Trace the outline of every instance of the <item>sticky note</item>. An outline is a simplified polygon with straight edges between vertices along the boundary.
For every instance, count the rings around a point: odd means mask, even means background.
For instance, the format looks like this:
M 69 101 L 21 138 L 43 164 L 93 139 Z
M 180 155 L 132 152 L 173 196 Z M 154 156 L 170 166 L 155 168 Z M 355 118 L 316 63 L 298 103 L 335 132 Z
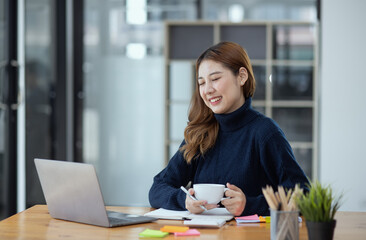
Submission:
M 145 229 L 145 230 L 138 235 L 141 237 L 154 237 L 161 238 L 166 236 L 170 233 L 160 231 L 158 230 Z
M 199 236 L 200 234 L 200 232 L 196 229 L 190 229 L 185 232 L 176 232 L 175 231 L 174 236 Z
M 235 218 L 237 223 L 256 223 L 260 222 L 260 219 L 257 214 L 248 216 L 237 217 Z
M 247 216 L 239 217 L 234 218 L 236 219 L 250 221 L 258 221 L 259 219 L 258 215 L 256 214 Z
M 259 222 L 261 223 L 265 223 L 266 221 L 266 217 L 259 216 Z
M 236 217 L 235 220 L 236 218 L 237 223 L 265 223 L 266 221 L 266 217 L 259 216 L 256 214 L 253 215 L 240 217 Z
M 176 232 L 185 232 L 190 229 L 189 228 L 189 227 L 172 226 L 171 226 L 168 225 L 164 226 L 164 227 L 160 229 L 160 231 L 165 232 L 175 233 Z

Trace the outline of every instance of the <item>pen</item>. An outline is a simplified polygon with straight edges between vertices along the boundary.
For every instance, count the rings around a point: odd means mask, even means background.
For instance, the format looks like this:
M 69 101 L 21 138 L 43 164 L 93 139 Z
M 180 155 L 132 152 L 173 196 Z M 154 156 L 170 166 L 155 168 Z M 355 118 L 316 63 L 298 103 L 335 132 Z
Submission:
M 189 193 L 186 189 L 187 188 L 185 188 L 182 186 L 180 187 L 181 189 L 182 190 L 192 199 L 196 201 L 197 201 L 197 199 Z M 200 206 L 203 210 L 207 211 L 207 209 L 203 206 L 202 205 Z

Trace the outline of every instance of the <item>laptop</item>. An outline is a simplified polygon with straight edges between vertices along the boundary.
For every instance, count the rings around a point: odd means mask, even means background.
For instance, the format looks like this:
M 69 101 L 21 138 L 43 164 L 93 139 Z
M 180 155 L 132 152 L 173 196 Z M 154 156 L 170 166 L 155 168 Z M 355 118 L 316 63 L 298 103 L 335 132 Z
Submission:
M 50 214 L 53 218 L 88 224 L 106 227 L 113 227 L 129 225 L 150 222 L 157 220 L 156 218 L 129 214 L 120 212 L 106 211 L 105 205 L 94 166 L 90 164 L 44 159 L 35 159 L 34 161 L 48 208 Z

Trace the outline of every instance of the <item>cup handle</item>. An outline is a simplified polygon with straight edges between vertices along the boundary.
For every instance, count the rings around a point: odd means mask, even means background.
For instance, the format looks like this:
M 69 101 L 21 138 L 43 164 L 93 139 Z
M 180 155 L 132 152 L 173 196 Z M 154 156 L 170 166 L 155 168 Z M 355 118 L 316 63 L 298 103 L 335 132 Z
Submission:
M 230 197 L 223 197 L 223 199 L 222 197 L 220 201 L 222 201 L 226 199 L 230 199 Z M 228 189 L 229 191 L 229 188 L 225 188 L 224 190 L 224 194 Z

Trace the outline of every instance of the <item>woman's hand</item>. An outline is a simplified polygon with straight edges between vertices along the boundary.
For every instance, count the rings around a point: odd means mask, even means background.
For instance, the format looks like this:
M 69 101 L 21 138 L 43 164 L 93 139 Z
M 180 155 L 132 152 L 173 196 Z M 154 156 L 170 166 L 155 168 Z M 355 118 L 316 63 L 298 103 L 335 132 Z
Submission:
M 225 196 L 230 198 L 221 201 L 221 202 L 229 212 L 235 216 L 240 216 L 244 210 L 246 203 L 246 197 L 242 190 L 234 185 L 227 183 L 227 188 L 229 188 L 230 189 L 225 192 Z
M 195 214 L 199 214 L 203 212 L 205 210 L 200 207 L 203 206 L 208 210 L 211 209 L 216 208 L 219 206 L 215 204 L 207 204 L 207 201 L 205 200 L 195 200 L 191 199 L 187 194 L 185 204 L 188 211 Z M 188 190 L 191 195 L 195 194 L 194 193 L 194 190 L 191 188 Z

